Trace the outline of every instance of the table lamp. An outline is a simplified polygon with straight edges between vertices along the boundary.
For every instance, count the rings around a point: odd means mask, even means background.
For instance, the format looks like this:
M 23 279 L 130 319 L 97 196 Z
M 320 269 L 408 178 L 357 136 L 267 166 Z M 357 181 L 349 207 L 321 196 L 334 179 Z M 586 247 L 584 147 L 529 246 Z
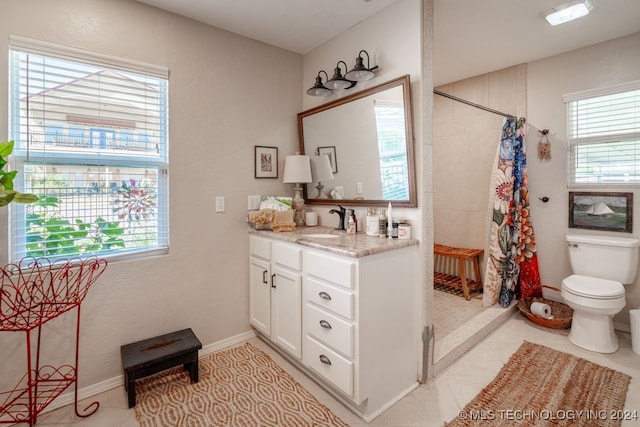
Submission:
M 312 177 L 313 181 L 317 181 L 318 185 L 316 186 L 317 192 L 316 199 L 326 199 L 328 198 L 326 194 L 323 190 L 324 188 L 323 181 L 333 180 L 334 178 L 330 161 L 329 156 L 325 154 L 311 157 L 311 169 Z
M 304 200 L 302 197 L 302 188 L 300 184 L 312 182 L 311 166 L 309 157 L 305 155 L 296 154 L 294 155 L 288 155 L 285 159 L 283 183 L 295 183 L 294 196 L 292 202 L 292 206 L 295 211 L 294 220 L 296 226 L 305 226 L 305 221 Z

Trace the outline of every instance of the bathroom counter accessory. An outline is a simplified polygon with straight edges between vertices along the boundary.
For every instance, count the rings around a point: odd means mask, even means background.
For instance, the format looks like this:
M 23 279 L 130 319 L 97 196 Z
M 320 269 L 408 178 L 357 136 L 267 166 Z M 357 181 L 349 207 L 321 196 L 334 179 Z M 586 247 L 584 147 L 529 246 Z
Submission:
M 414 239 L 395 239 L 381 238 L 377 236 L 368 236 L 364 233 L 358 233 L 350 235 L 343 231 L 325 226 L 317 226 L 315 227 L 297 227 L 295 231 L 287 232 L 276 232 L 261 230 L 250 229 L 249 232 L 274 239 L 281 240 L 306 246 L 345 256 L 356 258 L 383 253 L 416 245 L 418 244 L 418 240 Z
M 480 273 L 480 256 L 485 252 L 480 249 L 472 249 L 452 247 L 438 244 L 434 244 L 434 255 L 450 258 L 457 260 L 457 267 L 458 275 L 453 275 L 440 272 L 434 272 L 434 284 L 458 291 L 462 290 L 465 299 L 470 301 L 470 292 L 482 290 L 482 279 Z M 466 273 L 466 264 L 469 260 L 473 265 L 476 280 L 469 280 Z

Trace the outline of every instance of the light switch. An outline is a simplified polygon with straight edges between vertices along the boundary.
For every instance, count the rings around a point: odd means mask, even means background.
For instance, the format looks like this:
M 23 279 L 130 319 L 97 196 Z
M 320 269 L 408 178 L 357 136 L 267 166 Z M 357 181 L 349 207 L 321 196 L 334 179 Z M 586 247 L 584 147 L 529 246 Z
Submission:
M 363 190 L 363 187 L 361 182 L 358 182 L 356 185 L 356 190 L 357 194 L 362 194 Z
M 225 197 L 223 196 L 216 196 L 215 201 L 215 208 L 216 212 L 225 212 Z

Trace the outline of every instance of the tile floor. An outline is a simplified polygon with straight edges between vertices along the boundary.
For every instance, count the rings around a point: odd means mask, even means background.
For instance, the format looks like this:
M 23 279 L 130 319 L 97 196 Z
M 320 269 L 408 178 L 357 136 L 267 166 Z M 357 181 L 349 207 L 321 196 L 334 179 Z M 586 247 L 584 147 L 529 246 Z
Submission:
M 595 353 L 580 349 L 567 341 L 567 330 L 551 330 L 532 324 L 517 311 L 500 326 L 430 382 L 419 387 L 368 425 L 374 426 L 396 427 L 423 426 L 440 426 L 456 417 L 457 413 L 487 384 L 491 381 L 524 340 L 534 342 L 567 352 L 626 373 L 632 377 L 628 392 L 625 410 L 640 412 L 640 356 L 632 352 L 629 334 L 618 333 L 622 346 L 616 353 L 608 355 Z M 102 404 L 97 413 L 86 419 L 78 419 L 70 405 L 42 415 L 37 426 L 137 426 L 133 409 L 128 409 L 124 389 L 120 387 L 95 397 Z M 368 424 L 357 417 L 286 361 L 257 337 L 251 341 L 267 353 L 305 387 L 346 422 L 353 426 L 363 426 Z M 640 425 L 640 420 L 622 422 L 624 427 Z

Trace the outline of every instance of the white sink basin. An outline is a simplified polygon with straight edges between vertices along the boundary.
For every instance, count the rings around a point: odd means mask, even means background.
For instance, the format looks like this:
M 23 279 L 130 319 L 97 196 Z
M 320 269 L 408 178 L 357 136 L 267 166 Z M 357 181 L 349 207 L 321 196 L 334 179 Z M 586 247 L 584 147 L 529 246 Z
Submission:
M 336 238 L 340 237 L 340 236 L 328 233 L 316 233 L 314 234 L 302 234 L 303 239 L 304 238 L 317 238 L 321 239 Z

